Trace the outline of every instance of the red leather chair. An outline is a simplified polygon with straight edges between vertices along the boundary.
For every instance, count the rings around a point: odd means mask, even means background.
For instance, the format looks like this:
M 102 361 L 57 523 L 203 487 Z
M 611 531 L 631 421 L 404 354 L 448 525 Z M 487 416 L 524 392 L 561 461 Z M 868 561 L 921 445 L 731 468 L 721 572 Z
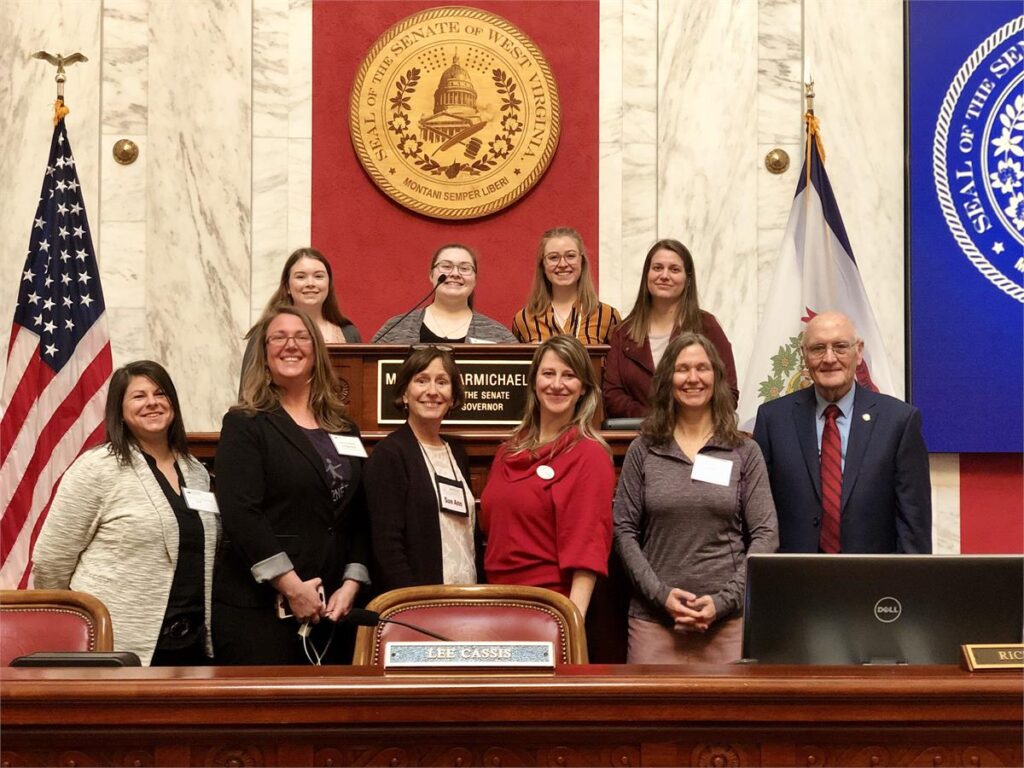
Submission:
M 564 596 L 546 589 L 524 586 L 478 585 L 455 586 L 437 585 L 404 588 L 385 593 L 372 600 L 366 609 L 379 613 L 382 619 L 391 618 L 422 627 L 456 641 L 549 641 L 554 644 L 556 665 L 588 663 L 586 638 L 582 617 L 575 605 Z M 357 634 L 353 665 L 382 666 L 385 643 L 393 641 L 425 641 L 429 638 L 409 628 L 383 622 L 374 627 L 359 627 Z
M 37 652 L 78 651 L 113 651 L 113 632 L 109 612 L 102 602 L 89 594 L 67 590 L 1 590 L 0 595 L 0 666 L 8 666 L 12 660 L 20 656 Z

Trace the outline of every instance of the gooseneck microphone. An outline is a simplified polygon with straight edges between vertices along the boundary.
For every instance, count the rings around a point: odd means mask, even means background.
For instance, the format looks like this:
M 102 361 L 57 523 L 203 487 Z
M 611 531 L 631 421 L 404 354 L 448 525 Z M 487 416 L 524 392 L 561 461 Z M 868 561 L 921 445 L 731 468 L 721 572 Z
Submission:
M 425 302 L 432 297 L 437 290 L 448 278 L 448 274 L 441 274 L 438 277 L 434 286 L 430 292 L 419 301 L 407 312 L 390 325 L 377 339 L 377 343 L 383 343 L 387 335 L 398 325 Z
M 430 630 L 408 623 L 393 619 L 381 617 L 378 612 L 360 608 L 352 608 L 346 616 L 344 621 L 360 626 L 374 627 L 381 623 L 389 623 L 405 627 L 444 642 L 454 642 L 449 638 L 445 637 Z

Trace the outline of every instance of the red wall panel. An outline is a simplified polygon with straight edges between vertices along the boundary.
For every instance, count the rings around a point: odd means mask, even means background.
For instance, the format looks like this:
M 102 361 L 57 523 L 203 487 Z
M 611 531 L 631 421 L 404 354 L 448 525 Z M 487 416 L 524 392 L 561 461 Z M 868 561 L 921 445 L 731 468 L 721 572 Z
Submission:
M 968 554 L 1024 553 L 1024 458 L 1023 454 L 965 453 L 960 456 L 961 553 Z
M 596 277 L 598 225 L 598 186 L 599 6 L 597 0 L 539 0 L 461 3 L 503 16 L 529 36 L 546 56 L 558 86 L 562 118 L 560 143 L 546 173 L 526 196 L 502 211 L 471 221 L 444 221 L 421 216 L 389 200 L 365 174 L 352 146 L 348 125 L 350 88 L 362 59 L 379 36 L 393 24 L 414 13 L 443 3 L 342 0 L 315 0 L 313 10 L 312 244 L 323 251 L 334 266 L 339 303 L 368 340 L 388 316 L 405 311 L 430 289 L 429 258 L 438 245 L 452 241 L 466 242 L 480 253 L 480 268 L 475 308 L 505 324 L 524 303 L 530 283 L 539 234 L 547 228 L 560 225 L 575 226 L 583 236 Z

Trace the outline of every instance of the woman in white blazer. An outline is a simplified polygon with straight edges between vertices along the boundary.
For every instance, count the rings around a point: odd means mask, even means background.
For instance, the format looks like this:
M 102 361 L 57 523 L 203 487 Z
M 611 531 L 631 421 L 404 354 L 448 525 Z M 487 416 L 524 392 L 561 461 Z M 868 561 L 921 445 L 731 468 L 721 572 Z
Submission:
M 165 369 L 153 361 L 136 361 L 114 371 L 109 387 L 105 417 L 106 443 L 83 453 L 64 474 L 34 549 L 33 585 L 43 589 L 71 589 L 92 594 L 106 605 L 111 614 L 115 650 L 135 652 L 144 664 L 156 666 L 204 664 L 212 654 L 209 623 L 213 566 L 221 529 L 206 470 L 189 452 L 175 387 Z

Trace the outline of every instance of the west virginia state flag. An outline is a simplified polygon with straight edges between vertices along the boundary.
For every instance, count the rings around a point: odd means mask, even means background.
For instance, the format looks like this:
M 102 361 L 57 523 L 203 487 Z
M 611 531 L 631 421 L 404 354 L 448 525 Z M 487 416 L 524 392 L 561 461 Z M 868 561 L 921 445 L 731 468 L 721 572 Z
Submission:
M 868 301 L 859 272 L 824 165 L 824 153 L 817 119 L 809 111 L 805 117 L 808 128 L 806 154 L 768 299 L 744 382 L 738 411 L 741 427 L 750 431 L 760 404 L 810 385 L 804 369 L 800 348 L 804 325 L 816 314 L 828 311 L 839 311 L 850 317 L 864 343 L 864 360 L 856 374 L 858 384 L 891 396 L 895 393 L 892 375 L 877 323 Z

